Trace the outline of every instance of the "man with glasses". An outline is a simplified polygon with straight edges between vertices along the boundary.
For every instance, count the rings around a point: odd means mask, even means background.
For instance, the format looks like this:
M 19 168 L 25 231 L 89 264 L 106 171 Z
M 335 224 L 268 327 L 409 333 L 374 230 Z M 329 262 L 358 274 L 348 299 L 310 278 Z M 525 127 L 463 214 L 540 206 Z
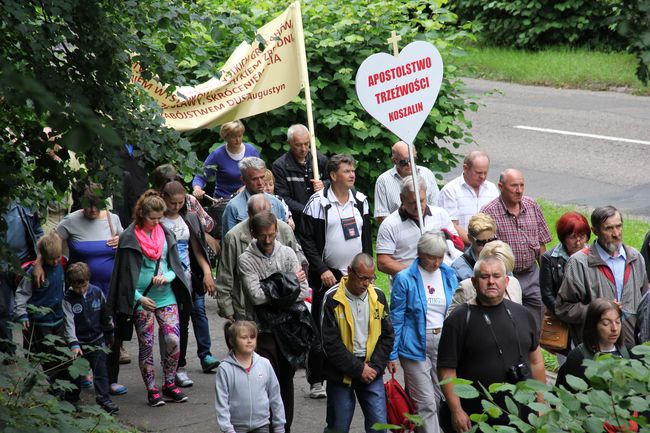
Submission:
M 476 150 L 467 154 L 464 159 L 462 175 L 448 182 L 441 190 L 438 199 L 438 205 L 448 212 L 456 228 L 466 245 L 471 244 L 467 232 L 469 219 L 480 211 L 481 207 L 498 197 L 499 192 L 495 184 L 487 180 L 487 176 L 489 168 L 489 158 L 487 154 L 481 151 Z
M 401 182 L 404 177 L 409 176 L 413 173 L 409 157 L 409 147 L 405 142 L 399 141 L 392 146 L 391 160 L 394 164 L 394 167 L 381 174 L 376 181 L 375 190 L 375 205 L 374 216 L 380 224 L 387 216 L 388 216 L 400 207 L 400 202 Z M 434 174 L 427 167 L 417 166 L 417 175 L 425 181 L 427 192 L 427 198 L 426 202 L 430 205 L 436 205 L 439 191 Z M 415 147 L 411 145 L 411 150 L 416 158 Z
M 616 302 L 623 312 L 623 335 L 625 344 L 631 346 L 636 344 L 635 338 L 636 314 L 643 295 L 648 290 L 648 284 L 644 261 L 636 249 L 623 244 L 623 216 L 614 206 L 604 206 L 594 210 L 591 216 L 592 231 L 598 237 L 592 245 L 572 255 L 566 265 L 564 278 L 556 299 L 555 312 L 558 318 L 570 324 L 573 336 L 580 336 L 589 303 L 595 298 L 604 298 Z M 576 345 L 581 341 L 575 341 Z
M 448 213 L 443 208 L 426 204 L 427 186 L 424 179 L 418 177 L 420 203 L 422 210 L 424 227 L 421 233 L 419 225 L 415 188 L 412 176 L 408 176 L 401 180 L 401 190 L 400 195 L 401 205 L 398 210 L 392 213 L 382 222 L 377 235 L 377 264 L 380 271 L 388 274 L 392 277 L 402 270 L 407 268 L 417 256 L 417 244 L 422 232 L 446 230 L 449 235 L 458 235 Z M 455 248 L 453 242 L 447 241 L 448 251 L 444 256 L 445 265 L 449 265 L 463 253 Z
M 348 432 L 355 410 L 355 393 L 365 417 L 365 429 L 367 433 L 376 432 L 371 426 L 376 423 L 386 423 L 386 407 L 383 380 L 383 374 L 388 362 L 394 339 L 393 327 L 390 320 L 388 303 L 382 291 L 372 285 L 376 278 L 373 260 L 370 255 L 362 253 L 355 256 L 348 267 L 348 273 L 340 282 L 327 291 L 323 304 L 322 323 L 321 327 L 323 347 L 326 356 L 325 375 L 327 382 L 327 411 L 325 432 Z
M 543 309 L 539 281 L 539 270 L 538 263 L 546 249 L 545 245 L 551 241 L 551 236 L 540 207 L 533 199 L 524 195 L 524 175 L 518 170 L 510 168 L 505 170 L 500 174 L 498 186 L 501 195 L 484 206 L 480 211 L 491 216 L 497 224 L 497 238 L 509 244 L 512 249 L 515 257 L 515 264 L 513 274 L 519 281 L 522 289 L 523 305 L 529 309 L 533 315 L 540 331 Z

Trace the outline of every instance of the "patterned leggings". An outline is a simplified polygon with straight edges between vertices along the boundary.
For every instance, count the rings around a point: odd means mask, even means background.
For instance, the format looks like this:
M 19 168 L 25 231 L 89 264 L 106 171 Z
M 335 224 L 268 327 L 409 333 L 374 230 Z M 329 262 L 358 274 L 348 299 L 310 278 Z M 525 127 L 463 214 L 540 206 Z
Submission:
M 159 331 L 164 337 L 166 350 L 165 357 L 162 363 L 163 367 L 164 379 L 163 386 L 170 386 L 174 384 L 179 357 L 179 318 L 177 304 L 173 304 L 165 307 L 158 308 L 154 311 L 140 310 L 136 312 L 134 324 L 139 343 L 139 365 L 146 388 L 150 390 L 156 387 L 155 382 L 155 373 L 153 353 L 154 337 L 154 316 L 159 325 Z

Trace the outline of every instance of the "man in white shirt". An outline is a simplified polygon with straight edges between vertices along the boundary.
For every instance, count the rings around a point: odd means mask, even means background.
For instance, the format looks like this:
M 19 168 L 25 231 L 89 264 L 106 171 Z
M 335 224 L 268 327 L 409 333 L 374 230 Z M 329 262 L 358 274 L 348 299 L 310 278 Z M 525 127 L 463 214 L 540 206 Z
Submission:
M 412 175 L 402 179 L 400 196 L 401 202 L 400 208 L 391 214 L 382 222 L 377 235 L 377 257 L 378 269 L 392 277 L 398 272 L 408 267 L 417 256 L 417 244 L 421 236 L 417 211 L 417 203 Z M 423 178 L 418 178 L 420 199 L 423 216 L 424 232 L 434 230 L 439 231 L 445 229 L 452 235 L 458 235 L 447 212 L 440 207 L 428 205 L 425 200 L 427 196 L 427 186 Z M 454 247 L 453 242 L 449 241 L 448 246 L 449 251 L 445 256 L 444 262 L 449 265 L 463 253 Z
M 466 245 L 470 243 L 467 234 L 467 226 L 470 218 L 481 210 L 483 206 L 499 196 L 499 191 L 495 184 L 486 180 L 489 168 L 489 158 L 487 154 L 481 151 L 476 150 L 471 152 L 464 158 L 463 169 L 463 174 L 447 183 L 440 192 L 437 204 L 448 212 L 456 229 Z
M 410 162 L 408 151 L 408 146 L 404 141 L 399 141 L 393 145 L 391 159 L 395 165 L 390 169 L 380 175 L 376 182 L 375 189 L 375 205 L 374 216 L 380 224 L 388 216 L 398 209 L 401 203 L 400 198 L 401 186 L 401 182 L 404 177 L 412 175 L 412 168 Z M 439 191 L 434 174 L 427 168 L 421 166 L 417 166 L 417 171 L 418 177 L 424 179 L 427 189 L 427 198 L 426 203 L 433 206 L 437 204 L 437 199 Z M 411 145 L 411 150 L 414 154 L 414 160 L 416 156 L 415 147 Z

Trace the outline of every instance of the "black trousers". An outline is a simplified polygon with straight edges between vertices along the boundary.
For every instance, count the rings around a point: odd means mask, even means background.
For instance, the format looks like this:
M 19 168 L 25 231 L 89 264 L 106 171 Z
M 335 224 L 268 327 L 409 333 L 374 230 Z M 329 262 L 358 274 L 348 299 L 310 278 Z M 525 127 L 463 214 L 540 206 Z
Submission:
M 294 388 L 293 379 L 296 371 L 286 358 L 281 352 L 272 333 L 259 333 L 257 339 L 257 353 L 269 360 L 275 373 L 279 383 L 281 396 L 285 410 L 286 425 L 285 426 L 285 432 L 290 433 L 294 410 Z

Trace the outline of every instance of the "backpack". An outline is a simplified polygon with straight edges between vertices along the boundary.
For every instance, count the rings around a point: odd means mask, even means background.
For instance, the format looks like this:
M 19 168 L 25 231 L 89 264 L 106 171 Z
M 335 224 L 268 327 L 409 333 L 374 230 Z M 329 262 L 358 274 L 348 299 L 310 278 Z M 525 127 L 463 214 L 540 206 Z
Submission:
M 32 267 L 36 260 L 30 260 L 20 264 L 21 271 L 14 274 L 15 276 L 15 287 L 19 286 L 22 279 L 28 270 Z M 62 255 L 59 263 L 63 266 L 65 272 L 66 268 L 67 270 L 68 258 Z
M 398 431 L 404 433 L 410 433 L 415 431 L 415 424 L 407 419 L 404 414 L 414 414 L 416 413 L 414 405 L 410 398 L 397 380 L 395 379 L 394 374 L 391 374 L 391 379 L 384 384 L 386 400 L 386 410 L 388 423 L 392 424 L 405 426 L 406 428 Z

